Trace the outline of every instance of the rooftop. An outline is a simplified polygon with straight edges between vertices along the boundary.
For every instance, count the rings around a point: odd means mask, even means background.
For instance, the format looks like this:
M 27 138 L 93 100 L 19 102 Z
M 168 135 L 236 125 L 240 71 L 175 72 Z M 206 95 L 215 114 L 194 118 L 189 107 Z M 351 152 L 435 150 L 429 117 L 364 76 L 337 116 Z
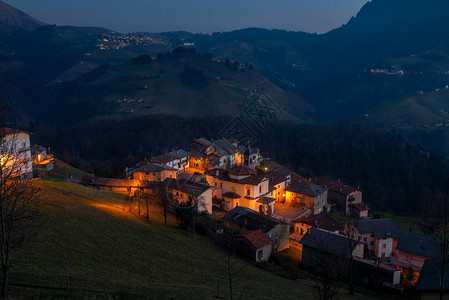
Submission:
M 370 219 L 366 220 L 361 220 L 354 223 L 358 232 L 362 234 L 368 233 L 372 233 L 378 238 L 386 238 L 392 236 L 396 232 L 400 230 L 394 221 L 390 219 Z
M 348 239 L 346 236 L 324 230 L 315 228 L 310 228 L 306 235 L 300 240 L 300 244 L 315 249 L 342 257 L 349 257 L 351 253 L 359 243 L 357 240 L 352 239 L 352 248 L 350 252 L 350 249 Z
M 236 235 L 235 238 L 243 238 L 247 240 L 254 248 L 258 249 L 271 244 L 274 242 L 269 237 L 264 234 L 262 230 L 255 230 L 257 231 L 252 231 Z
M 320 215 L 316 215 L 304 218 L 300 218 L 293 221 L 293 222 L 298 223 L 304 223 L 312 227 L 314 227 L 329 231 L 335 232 L 336 231 L 343 230 L 343 226 L 334 219 L 328 215 L 324 214 L 318 214 Z
M 176 169 L 166 166 L 154 163 L 149 163 L 142 165 L 137 169 L 133 172 L 159 172 L 165 170 L 176 170 Z
M 185 179 L 181 179 L 167 178 L 161 183 L 165 186 L 166 186 L 171 189 L 175 190 L 197 197 L 204 193 L 206 191 L 211 188 L 209 185 L 207 185 L 192 181 Z
M 284 223 L 271 217 L 267 216 L 245 207 L 241 206 L 237 206 L 224 216 L 223 220 L 236 224 L 249 230 L 257 230 L 261 229 L 263 232 L 267 232 L 271 230 L 276 226 Z
M 286 191 L 310 196 L 315 197 L 316 197 L 327 191 L 327 188 L 307 182 L 299 182 L 286 189 Z

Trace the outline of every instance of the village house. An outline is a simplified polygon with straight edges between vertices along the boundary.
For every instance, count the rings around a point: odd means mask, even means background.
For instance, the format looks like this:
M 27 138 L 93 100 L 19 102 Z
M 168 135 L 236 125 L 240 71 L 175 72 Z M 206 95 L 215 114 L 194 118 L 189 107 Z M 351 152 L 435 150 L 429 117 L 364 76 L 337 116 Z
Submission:
M 46 148 L 38 145 L 32 145 L 30 151 L 31 149 L 32 161 L 33 169 L 38 170 L 42 170 L 49 171 L 53 169 L 54 167 L 54 160 L 53 155 L 49 154 L 47 154 L 47 152 Z
M 300 251 L 301 255 L 300 259 L 302 264 L 308 267 L 318 270 L 326 270 L 331 265 L 333 272 L 339 273 L 341 279 L 347 278 L 348 272 L 352 272 L 352 277 L 355 283 L 366 286 L 380 287 L 386 284 L 391 285 L 396 285 L 400 283 L 401 275 L 401 270 L 397 269 L 386 264 L 377 263 L 364 259 L 364 250 L 365 244 L 357 240 L 348 238 L 347 236 L 317 228 L 310 228 L 306 235 L 299 242 L 301 246 Z M 348 269 L 348 263 L 352 256 L 352 268 Z
M 287 188 L 286 189 L 286 198 L 285 200 L 287 204 L 297 206 L 304 207 L 311 210 L 313 214 L 318 214 L 324 211 L 324 208 L 327 203 L 327 188 L 307 182 L 299 182 Z
M 188 164 L 189 168 L 198 172 L 202 173 L 207 169 L 208 165 L 208 155 L 214 152 L 213 143 L 204 138 L 199 138 L 189 142 L 189 151 L 190 155 Z
M 440 298 L 441 279 L 443 263 L 441 259 L 436 259 L 426 260 L 422 268 L 422 270 L 416 285 L 415 289 L 419 294 L 421 300 L 439 300 Z M 444 293 L 443 298 L 445 300 L 449 300 L 449 263 L 446 263 L 444 275 L 444 285 L 443 289 Z
M 30 146 L 30 135 L 28 132 L 21 130 L 17 130 L 9 128 L 0 128 L 0 162 L 3 169 L 3 174 L 9 173 L 13 176 L 18 176 L 23 179 L 31 179 L 33 176 L 32 160 Z
M 164 165 L 157 164 L 153 163 L 147 163 L 142 165 L 137 169 L 133 173 L 133 179 L 143 181 L 156 181 L 161 182 L 168 178 L 177 178 L 177 169 Z
M 189 158 L 190 154 L 186 151 L 182 149 L 177 150 L 157 156 L 151 158 L 151 162 L 154 163 L 170 167 L 175 169 L 180 173 L 184 172 L 188 166 Z
M 233 237 L 233 246 L 238 253 L 248 258 L 257 262 L 263 261 L 267 261 L 271 256 L 273 252 L 273 240 L 264 234 L 262 230 L 257 230 L 255 231 L 248 231 L 237 235 Z
M 389 261 L 397 268 L 402 270 L 405 277 L 409 272 L 413 272 L 413 279 L 411 283 L 415 284 L 420 276 L 420 274 L 424 265 L 427 260 L 437 257 L 440 242 L 437 238 L 408 231 L 399 230 L 399 231 L 394 232 L 394 237 L 392 254 L 389 258 Z
M 237 206 L 222 218 L 227 227 L 233 230 L 237 230 L 241 233 L 252 231 L 260 230 L 273 241 L 273 252 L 281 251 L 289 247 L 290 225 L 271 217 L 267 216 L 245 207 Z
M 270 180 L 269 184 L 269 188 L 271 192 L 270 197 L 275 199 L 277 202 L 284 203 L 286 198 L 285 189 L 290 186 L 291 182 L 291 176 L 292 172 L 286 168 L 279 168 L 266 173 L 265 176 Z
M 249 145 L 247 148 L 243 147 L 240 149 L 240 153 L 243 153 L 244 161 L 244 165 L 253 168 L 257 168 L 260 164 L 260 154 L 259 149 L 255 148 L 251 148 Z
M 364 259 L 364 244 L 354 239 L 349 244 L 347 236 L 317 228 L 310 228 L 306 234 L 299 242 L 302 247 L 301 253 L 302 253 L 301 263 L 309 267 L 313 267 L 319 265 L 319 253 L 331 254 L 335 259 L 341 258 L 346 259 L 353 257 Z
M 392 253 L 393 249 L 394 233 L 399 230 L 396 224 L 390 219 L 371 219 L 367 220 L 361 220 L 354 223 L 354 232 L 349 233 L 355 238 L 362 241 L 368 245 L 368 249 L 375 257 L 380 258 L 388 258 Z
M 198 212 L 206 212 L 212 215 L 212 200 L 213 188 L 208 185 L 203 184 L 185 179 L 166 178 L 162 183 L 163 186 L 168 188 L 168 190 L 175 201 L 179 203 L 186 204 L 190 202 L 192 205 L 196 206 Z
M 353 206 L 359 203 L 362 203 L 362 191 L 342 182 L 338 181 L 330 181 L 328 182 L 320 182 L 321 185 L 328 189 L 328 202 L 335 205 L 337 211 L 343 212 L 347 215 L 353 214 L 353 208 L 362 208 L 362 206 Z M 369 211 L 365 210 L 362 214 L 363 216 Z
M 308 232 L 309 228 L 317 228 L 331 232 L 338 233 L 343 230 L 343 226 L 330 216 L 325 214 L 321 214 L 315 215 L 309 217 L 297 219 L 293 221 L 294 225 L 294 233 L 301 237 L 301 238 Z
M 366 204 L 361 202 L 362 203 L 351 204 L 351 207 L 352 215 L 359 218 L 368 218 L 369 214 L 369 208 Z
M 217 199 L 222 199 L 224 203 L 223 208 L 227 210 L 230 210 L 238 206 L 242 206 L 270 215 L 274 213 L 274 205 L 275 199 L 270 197 L 269 180 L 264 174 L 259 174 L 252 168 L 245 166 L 239 166 L 227 170 L 219 169 L 210 170 L 205 173 L 207 182 L 216 188 L 214 195 Z

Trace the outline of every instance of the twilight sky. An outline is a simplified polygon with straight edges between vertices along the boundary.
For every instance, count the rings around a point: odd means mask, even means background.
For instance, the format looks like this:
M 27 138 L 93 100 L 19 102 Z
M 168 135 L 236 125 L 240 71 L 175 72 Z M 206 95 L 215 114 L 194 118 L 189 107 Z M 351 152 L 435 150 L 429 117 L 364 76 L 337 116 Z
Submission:
M 226 31 L 250 27 L 272 28 L 321 33 L 340 26 L 348 21 L 369 0 L 228 0 L 224 1 L 212 0 L 2 0 L 5 2 L 46 23 L 61 25 L 98 26 L 121 32 L 130 32 L 137 31 L 156 32 L 182 30 L 207 33 L 218 31 Z

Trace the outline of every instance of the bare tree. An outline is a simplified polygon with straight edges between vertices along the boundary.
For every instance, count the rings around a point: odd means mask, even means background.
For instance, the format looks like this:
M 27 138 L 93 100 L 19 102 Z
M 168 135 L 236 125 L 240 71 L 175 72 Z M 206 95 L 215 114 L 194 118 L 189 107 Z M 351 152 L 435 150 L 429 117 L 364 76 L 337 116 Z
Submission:
M 229 293 L 231 300 L 235 299 L 238 295 L 238 299 L 242 299 L 247 291 L 249 285 L 244 285 L 241 288 L 240 293 L 238 293 L 237 286 L 237 282 L 242 284 L 246 277 L 244 274 L 247 268 L 247 265 L 238 259 L 236 255 L 236 250 L 233 244 L 233 240 L 236 233 L 234 229 L 230 228 L 226 228 L 220 238 L 219 242 L 220 246 L 224 249 L 225 255 L 225 261 L 224 270 L 225 278 L 228 283 Z
M 320 247 L 321 251 L 316 251 L 314 254 L 315 271 L 319 274 L 312 277 L 316 294 L 316 298 L 320 300 L 335 300 L 339 298 L 339 283 L 344 277 L 346 269 L 345 266 L 345 259 L 336 255 L 333 255 L 331 249 L 333 246 L 322 240 L 323 245 Z
M 348 244 L 349 254 L 347 276 L 349 277 L 347 278 L 349 287 L 349 294 L 354 294 L 353 272 L 354 260 L 353 254 L 353 250 L 356 245 L 356 241 L 354 240 L 356 233 L 355 223 L 346 223 L 345 226 L 345 233 L 347 238 Z
M 19 179 L 29 172 L 29 158 L 29 140 L 23 138 L 23 133 L 4 128 L 0 137 L 0 234 L 0 246 L 3 277 L 2 290 L 2 295 L 6 300 L 8 297 L 8 284 L 10 268 L 10 258 L 33 236 L 37 229 L 42 223 L 42 202 L 40 196 L 40 188 L 33 183 L 35 182 Z

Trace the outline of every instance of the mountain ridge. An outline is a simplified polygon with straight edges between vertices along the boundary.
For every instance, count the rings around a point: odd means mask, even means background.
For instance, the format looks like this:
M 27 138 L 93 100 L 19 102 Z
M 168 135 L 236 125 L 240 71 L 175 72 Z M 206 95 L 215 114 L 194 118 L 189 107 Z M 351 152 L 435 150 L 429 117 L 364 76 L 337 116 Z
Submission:
M 5 3 L 0 0 L 0 33 L 9 33 L 17 31 L 31 31 L 37 28 L 46 24 L 36 19 L 35 19 L 21 11 Z

